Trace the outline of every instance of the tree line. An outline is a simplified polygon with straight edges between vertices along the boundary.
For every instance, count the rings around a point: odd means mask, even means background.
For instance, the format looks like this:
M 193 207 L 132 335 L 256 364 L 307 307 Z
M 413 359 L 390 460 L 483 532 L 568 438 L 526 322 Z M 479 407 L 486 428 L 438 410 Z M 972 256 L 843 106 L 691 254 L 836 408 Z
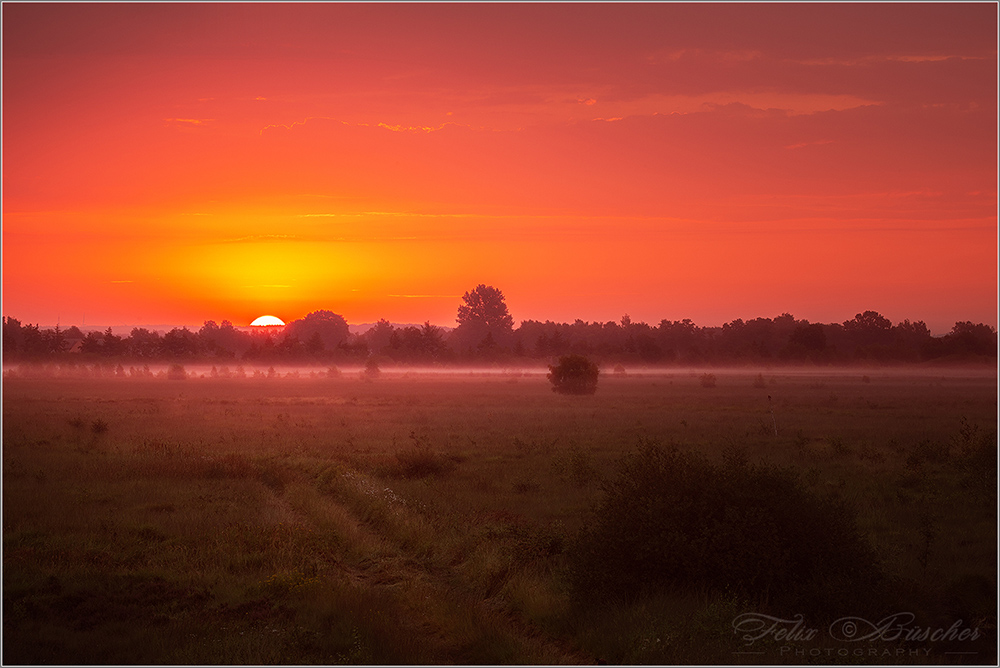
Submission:
M 200 329 L 174 328 L 164 334 L 137 327 L 127 336 L 115 335 L 112 330 L 84 332 L 77 327 L 44 329 L 9 317 L 3 317 L 2 343 L 5 360 L 36 361 L 73 358 L 131 360 L 138 362 L 183 361 L 309 364 L 397 363 L 418 365 L 511 364 L 547 361 L 566 354 L 584 355 L 605 364 L 642 365 L 728 365 L 800 364 L 833 365 L 865 362 L 885 364 L 951 360 L 997 360 L 997 330 L 990 325 L 958 321 L 947 335 L 934 338 L 923 321 L 893 323 L 875 311 L 867 310 L 842 323 L 812 323 L 785 313 L 775 318 L 737 319 L 718 327 L 699 327 L 689 319 L 648 324 L 623 315 L 620 321 L 559 323 L 527 320 L 515 327 L 501 290 L 482 284 L 463 295 L 456 317 L 457 327 L 449 331 L 426 322 L 423 326 L 395 326 L 383 318 L 366 332 L 352 335 L 343 316 L 321 309 L 279 328 L 238 329 L 230 321 L 206 321 Z

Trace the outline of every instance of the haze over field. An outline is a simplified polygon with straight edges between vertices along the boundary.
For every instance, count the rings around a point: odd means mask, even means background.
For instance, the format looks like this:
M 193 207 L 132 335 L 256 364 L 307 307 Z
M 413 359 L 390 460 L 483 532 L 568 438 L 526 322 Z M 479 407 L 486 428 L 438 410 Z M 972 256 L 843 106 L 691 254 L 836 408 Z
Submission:
M 391 321 L 455 326 L 455 304 L 469 287 L 483 282 L 503 288 L 515 320 L 608 322 L 628 313 L 636 323 L 689 318 L 703 327 L 789 312 L 811 322 L 840 323 L 869 308 L 893 321 L 924 320 L 934 335 L 946 334 L 957 320 L 997 325 L 997 7 L 995 3 L 937 4 L 41 4 L 3 4 L 3 312 L 24 322 L 52 324 L 248 323 L 265 313 L 289 322 L 328 308 L 352 323 Z

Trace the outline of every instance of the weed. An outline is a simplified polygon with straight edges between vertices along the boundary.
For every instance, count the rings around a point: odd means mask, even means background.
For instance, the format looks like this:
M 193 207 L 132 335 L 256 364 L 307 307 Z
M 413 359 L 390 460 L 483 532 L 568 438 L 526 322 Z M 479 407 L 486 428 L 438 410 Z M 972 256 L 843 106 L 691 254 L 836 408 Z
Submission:
M 850 455 L 853 451 L 849 446 L 845 444 L 842 438 L 838 437 L 829 437 L 827 440 L 835 456 L 840 457 L 845 457 Z
M 529 479 L 521 479 L 514 481 L 513 486 L 516 493 L 523 494 L 540 490 L 539 484 L 532 479 L 528 478 Z
M 413 443 L 411 447 L 398 450 L 395 454 L 395 466 L 384 467 L 380 474 L 390 477 L 398 477 L 410 479 L 417 479 L 432 476 L 441 476 L 451 472 L 457 466 L 454 458 L 444 456 L 433 451 L 427 439 L 419 436 L 411 430 L 409 437 Z
M 93 421 L 91 425 L 91 430 L 93 434 L 98 435 L 106 433 L 109 428 L 109 424 L 102 419 L 98 419 Z
M 700 378 L 700 383 L 702 387 L 708 388 L 712 388 L 716 387 L 717 380 L 715 375 L 711 373 L 704 373 Z
M 880 452 L 870 443 L 865 442 L 859 449 L 858 456 L 861 461 L 868 461 L 876 464 L 884 462 L 884 455 Z
M 810 441 L 809 437 L 805 436 L 802 430 L 798 430 L 794 442 L 795 447 L 800 454 L 804 451 L 805 447 Z

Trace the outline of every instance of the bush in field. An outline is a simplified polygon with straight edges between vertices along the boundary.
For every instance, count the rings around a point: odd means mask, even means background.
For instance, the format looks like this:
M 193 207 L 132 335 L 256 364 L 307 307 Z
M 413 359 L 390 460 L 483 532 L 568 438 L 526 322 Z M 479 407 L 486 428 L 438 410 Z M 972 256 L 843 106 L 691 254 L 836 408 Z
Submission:
M 167 370 L 166 377 L 171 380 L 183 380 L 187 378 L 186 372 L 183 366 L 179 364 L 171 364 Z
M 596 390 L 599 372 L 598 366 L 583 355 L 571 355 L 561 356 L 556 366 L 549 366 L 550 372 L 547 376 L 553 386 L 553 391 L 564 394 L 594 394 Z
M 716 375 L 709 373 L 704 373 L 700 378 L 700 383 L 702 387 L 710 388 L 714 388 L 716 385 Z
M 650 444 L 621 460 L 617 478 L 603 484 L 605 494 L 593 517 L 581 531 L 570 553 L 570 575 L 576 599 L 583 604 L 603 604 L 610 600 L 629 600 L 667 588 L 709 589 L 796 608 L 796 612 L 821 616 L 840 613 L 861 614 L 882 603 L 877 594 L 884 580 L 874 554 L 857 530 L 854 518 L 843 505 L 809 494 L 791 471 L 749 464 L 739 457 L 729 457 L 722 466 L 712 464 L 702 457 Z

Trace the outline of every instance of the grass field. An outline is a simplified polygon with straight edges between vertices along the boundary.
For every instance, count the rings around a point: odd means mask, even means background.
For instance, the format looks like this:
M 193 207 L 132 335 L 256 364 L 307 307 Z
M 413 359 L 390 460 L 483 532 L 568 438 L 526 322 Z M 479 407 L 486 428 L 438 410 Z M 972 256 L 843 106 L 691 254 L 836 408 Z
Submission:
M 714 387 L 700 370 L 602 376 L 594 396 L 558 396 L 541 374 L 399 373 L 231 378 L 35 378 L 9 373 L 3 381 L 3 663 L 523 663 L 540 664 L 647 663 L 995 663 L 997 587 L 996 445 L 997 379 L 994 371 L 945 370 L 774 370 L 714 371 Z M 819 631 L 807 640 L 772 633 L 749 644 L 733 623 L 741 615 L 760 612 L 791 621 L 799 611 L 718 589 L 678 586 L 646 597 L 578 604 L 567 574 L 577 539 L 622 457 L 651 442 L 703 453 L 713 462 L 736 450 L 749 459 L 794 469 L 811 494 L 844 500 L 894 582 L 899 601 L 886 601 L 889 610 L 914 615 L 908 625 L 928 633 L 858 642 L 834 641 L 824 620 L 805 620 Z M 858 613 L 830 609 L 830 619 Z

